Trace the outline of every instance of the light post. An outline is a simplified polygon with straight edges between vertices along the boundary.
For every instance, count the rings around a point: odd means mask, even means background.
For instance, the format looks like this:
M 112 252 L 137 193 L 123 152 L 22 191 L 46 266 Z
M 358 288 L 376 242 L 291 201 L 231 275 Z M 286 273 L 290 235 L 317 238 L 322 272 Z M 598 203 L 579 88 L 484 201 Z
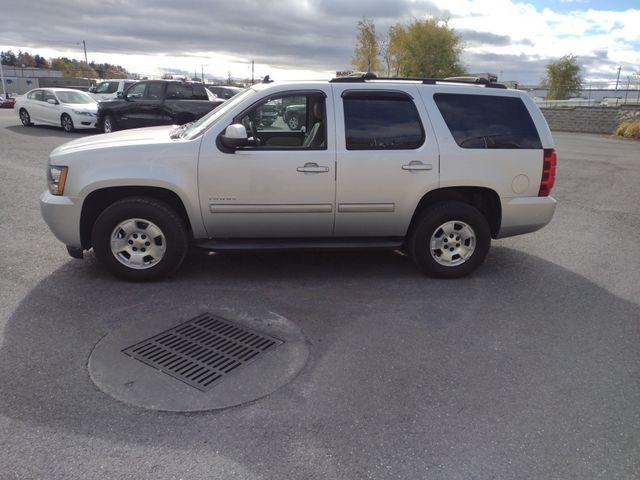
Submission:
M 2 84 L 3 94 L 3 98 L 7 98 L 5 85 L 3 69 L 1 59 L 0 62 L 0 81 Z
M 84 52 L 86 69 L 87 80 L 87 84 L 88 88 L 90 86 L 89 71 L 89 66 L 87 57 L 86 44 L 85 40 L 82 40 L 82 43 Z
M 204 66 L 210 66 L 207 64 L 201 64 L 201 81 L 203 85 L 205 84 L 204 77 Z

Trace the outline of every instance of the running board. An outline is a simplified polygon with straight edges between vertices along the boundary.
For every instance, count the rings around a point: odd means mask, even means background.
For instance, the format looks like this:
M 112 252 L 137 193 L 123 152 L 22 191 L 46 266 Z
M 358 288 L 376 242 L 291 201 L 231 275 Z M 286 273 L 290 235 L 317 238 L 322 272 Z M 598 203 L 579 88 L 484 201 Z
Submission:
M 365 249 L 394 250 L 399 248 L 404 244 L 404 239 L 400 238 L 381 238 L 371 239 L 361 238 L 329 239 L 222 239 L 208 240 L 194 244 L 196 247 L 212 251 L 277 251 L 300 250 L 326 250 Z

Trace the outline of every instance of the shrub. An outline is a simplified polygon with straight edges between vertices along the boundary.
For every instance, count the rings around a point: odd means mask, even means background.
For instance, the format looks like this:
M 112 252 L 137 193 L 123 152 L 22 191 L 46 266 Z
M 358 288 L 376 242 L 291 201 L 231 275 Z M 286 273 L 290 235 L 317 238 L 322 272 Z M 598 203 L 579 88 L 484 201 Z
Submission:
M 615 136 L 620 136 L 626 138 L 640 139 L 640 119 L 635 121 L 626 121 L 619 125 L 615 132 Z

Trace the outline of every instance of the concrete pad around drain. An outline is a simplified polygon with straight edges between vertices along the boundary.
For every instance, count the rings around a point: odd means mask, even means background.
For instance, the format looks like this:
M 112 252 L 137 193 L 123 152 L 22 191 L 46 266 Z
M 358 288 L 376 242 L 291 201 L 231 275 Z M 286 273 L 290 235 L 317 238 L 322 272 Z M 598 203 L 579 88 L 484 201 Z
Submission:
M 203 391 L 188 384 L 123 352 L 127 348 L 192 319 L 190 318 L 150 318 L 146 320 L 134 321 L 108 334 L 97 343 L 89 358 L 88 366 L 90 377 L 99 389 L 113 397 L 126 403 L 153 410 L 176 411 L 198 411 L 220 409 L 242 404 L 264 397 L 291 381 L 304 366 L 308 357 L 308 351 L 302 332 L 294 323 L 283 317 L 273 314 L 261 319 L 229 311 L 210 312 L 240 327 L 260 334 L 278 339 L 282 342 L 250 363 L 243 365 L 226 375 L 208 390 Z

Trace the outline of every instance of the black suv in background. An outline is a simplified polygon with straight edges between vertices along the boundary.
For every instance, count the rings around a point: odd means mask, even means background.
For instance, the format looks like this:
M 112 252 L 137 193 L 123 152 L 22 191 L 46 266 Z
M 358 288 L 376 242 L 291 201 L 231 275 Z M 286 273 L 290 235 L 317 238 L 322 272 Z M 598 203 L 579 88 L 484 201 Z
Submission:
M 172 80 L 151 80 L 137 82 L 131 86 L 118 98 L 113 100 L 100 102 L 98 107 L 97 122 L 97 127 L 106 133 L 123 129 L 162 125 L 183 124 L 197 120 L 224 102 L 226 100 L 217 98 L 210 94 L 201 83 Z
M 230 86 L 211 85 L 207 85 L 206 88 L 218 97 L 226 100 L 227 99 L 231 98 L 242 91 L 244 90 L 238 87 Z

